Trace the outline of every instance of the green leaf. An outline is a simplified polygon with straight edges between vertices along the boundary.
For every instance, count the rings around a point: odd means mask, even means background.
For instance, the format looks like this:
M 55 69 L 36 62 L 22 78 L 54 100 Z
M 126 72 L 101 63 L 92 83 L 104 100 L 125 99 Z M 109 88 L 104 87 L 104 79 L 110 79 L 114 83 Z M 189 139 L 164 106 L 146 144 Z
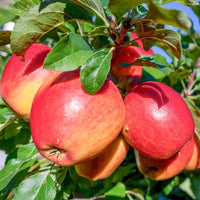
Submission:
M 198 5 L 198 2 L 195 0 L 163 0 L 162 3 L 162 4 L 166 4 L 167 3 L 176 1 L 177 2 L 181 3 L 182 5 L 189 6 L 193 6 Z
M 200 22 L 200 6 L 198 5 L 199 6 L 195 6 L 191 7 L 191 8 L 198 17 Z
M 117 20 L 119 19 L 126 13 L 133 8 L 140 5 L 141 4 L 145 3 L 149 3 L 152 1 L 150 0 L 139 0 L 135 1 L 125 0 L 121 1 L 123 0 L 109 0 L 108 8 L 111 12 L 116 18 Z
M 194 120 L 195 126 L 195 132 L 200 139 L 200 112 L 198 108 L 197 108 L 195 104 L 191 103 L 191 100 L 190 102 L 187 98 L 186 101 L 186 102 L 192 114 Z
M 200 177 L 198 176 L 194 176 L 190 178 L 191 182 L 191 187 L 194 194 L 196 198 L 194 199 L 200 199 L 200 191 L 198 186 L 199 186 L 200 181 Z
M 106 196 L 111 196 L 124 198 L 126 195 L 125 191 L 126 193 L 126 187 L 122 182 L 118 182 L 115 186 L 105 193 Z
M 100 50 L 102 51 L 98 51 L 95 53 L 82 65 L 80 75 L 81 81 L 84 88 L 88 93 L 92 95 L 93 94 L 97 92 L 103 85 L 105 81 L 110 70 L 110 61 L 112 56 L 112 52 L 111 50 L 108 52 L 104 50 Z
M 28 199 L 31 200 L 38 200 L 43 199 L 54 200 L 56 195 L 56 188 L 54 183 L 49 173 L 49 171 L 43 171 L 45 172 L 38 173 L 34 175 L 29 177 L 22 182 L 18 187 L 16 191 L 16 193 L 13 199 L 14 200 Z
M 168 63 L 166 59 L 163 55 L 157 54 L 153 54 L 155 55 L 143 55 L 138 58 L 141 59 L 145 59 L 153 63 L 160 68 L 163 72 L 167 74 L 173 71 L 172 70 L 171 68 L 170 68 Z
M 190 73 L 189 70 L 183 69 L 178 69 L 168 74 L 166 78 L 165 76 L 165 79 L 168 79 L 170 86 L 172 87 L 178 83 L 180 81 L 189 77 Z
M 16 1 L 13 5 L 11 5 L 12 10 L 15 14 L 20 16 L 21 15 L 22 15 L 32 8 L 33 7 L 40 4 L 42 2 L 39 0 L 20 0 Z
M 6 159 L 6 163 L 11 159 L 19 159 L 23 161 L 25 161 L 33 157 L 37 152 L 37 150 L 34 144 L 35 143 L 28 143 L 30 144 L 23 145 L 21 146 L 11 153 L 10 153 Z
M 62 38 L 56 45 L 49 53 L 46 58 L 44 64 L 44 68 L 53 69 L 51 70 L 67 71 L 71 71 L 76 69 L 82 65 L 92 54 L 93 52 L 91 48 L 84 38 L 77 34 L 73 33 L 70 34 Z
M 146 33 L 140 33 L 140 36 L 142 40 L 144 39 L 143 43 L 144 45 L 144 49 L 147 50 L 153 46 L 154 45 L 156 45 L 165 50 L 166 50 L 166 48 L 172 52 L 178 59 L 180 59 L 182 55 L 181 38 L 180 34 L 178 32 L 171 30 L 162 29 L 158 29 L 153 32 L 149 33 L 149 35 Z M 147 39 L 148 37 L 148 41 Z
M 106 23 L 104 24 L 107 24 L 106 20 L 103 18 L 102 13 L 103 6 L 101 0 L 94 0 L 96 1 L 92 0 L 71 0 L 71 1 L 92 11 L 100 18 Z
M 0 7 L 0 26 L 1 26 L 10 21 L 13 21 L 15 17 L 15 15 L 8 9 Z
M 195 194 L 194 195 L 191 185 L 192 187 L 191 180 L 189 177 L 185 179 L 179 186 L 181 189 L 183 191 L 189 195 L 192 199 L 196 199 Z
M 29 12 L 22 16 L 17 22 L 11 35 L 11 45 L 12 51 L 18 55 L 24 55 L 27 49 L 41 37 L 48 32 L 57 27 L 58 27 L 67 21 L 80 20 L 87 21 L 88 23 L 92 23 L 91 18 L 92 20 L 92 13 L 90 13 L 84 8 L 70 1 L 66 1 L 66 3 L 59 2 L 50 4 L 46 6 L 36 6 L 29 10 Z
M 28 144 L 21 147 L 20 147 L 9 155 L 5 166 L 0 172 L 0 191 L 4 189 L 18 173 L 25 169 L 30 167 L 35 161 L 35 159 L 32 159 L 34 155 L 35 155 L 37 151 L 34 144 L 32 143 Z
M 10 39 L 11 31 L 0 31 L 0 46 L 2 46 L 6 45 L 10 43 Z
M 0 191 L 4 189 L 12 179 L 19 171 L 21 166 L 22 166 L 22 161 L 17 159 L 14 159 L 10 160 L 7 164 L 0 172 Z
M 189 18 L 183 11 L 174 9 L 169 9 L 163 8 L 160 6 L 153 3 L 152 2 L 149 6 L 149 11 L 146 17 L 147 19 L 151 19 L 156 20 L 157 23 L 161 24 L 165 24 L 177 27 L 186 31 L 187 32 L 188 32 L 192 25 L 191 21 Z
M 161 81 L 166 75 L 161 69 L 157 68 L 143 66 L 143 73 L 144 73 L 142 77 L 142 81 L 148 81 L 150 78 L 150 80 L 154 80 Z
M 90 35 L 94 37 L 100 36 L 101 35 L 109 37 L 110 35 L 110 27 L 102 26 L 98 26 L 100 27 L 95 28 L 93 31 L 89 32 L 89 36 Z

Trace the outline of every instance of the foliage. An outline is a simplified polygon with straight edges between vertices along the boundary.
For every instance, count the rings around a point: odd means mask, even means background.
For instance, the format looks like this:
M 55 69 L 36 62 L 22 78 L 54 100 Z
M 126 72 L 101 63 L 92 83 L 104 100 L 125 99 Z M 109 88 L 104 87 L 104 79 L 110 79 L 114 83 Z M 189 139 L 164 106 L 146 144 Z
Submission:
M 122 40 L 133 31 L 137 32 L 138 38 L 142 40 L 144 49 L 148 50 L 155 45 L 165 50 L 172 59 L 171 63 L 167 62 L 164 56 L 158 54 L 149 56 L 141 56 L 134 65 L 144 65 L 141 83 L 148 80 L 154 80 L 165 83 L 181 94 L 186 100 L 195 120 L 196 132 L 200 138 L 200 55 L 200 34 L 195 32 L 189 16 L 179 10 L 162 8 L 162 6 L 173 0 L 143 0 L 137 1 L 123 0 L 44 0 L 18 0 L 8 8 L 0 8 L 0 26 L 12 20 L 16 23 L 13 31 L 0 30 L 0 52 L 5 53 L 0 56 L 0 75 L 8 59 L 12 53 L 23 56 L 30 45 L 36 42 L 47 44 L 53 48 L 45 60 L 44 68 L 66 71 L 71 71 L 81 67 L 80 75 L 83 86 L 88 93 L 93 94 L 100 89 L 109 73 L 113 47 L 117 44 L 125 45 L 129 44 L 136 45 L 136 40 L 128 38 L 126 42 Z M 32 141 L 29 124 L 16 117 L 1 99 L 0 104 L 0 149 L 7 153 L 5 165 L 0 172 L 0 199 L 33 199 L 54 199 L 58 200 L 77 199 L 123 199 L 127 200 L 137 199 L 141 200 L 168 199 L 199 199 L 200 171 L 184 172 L 168 180 L 157 182 L 145 177 L 138 171 L 132 149 L 122 164 L 111 176 L 104 180 L 92 181 L 79 176 L 72 167 L 62 167 L 52 163 L 39 155 Z M 200 20 L 200 5 L 194 0 L 178 0 L 178 2 L 186 6 L 192 6 L 193 11 Z M 179 31 L 165 29 L 165 25 L 176 26 Z M 131 63 L 124 63 L 125 67 Z M 181 35 L 181 30 L 186 31 Z

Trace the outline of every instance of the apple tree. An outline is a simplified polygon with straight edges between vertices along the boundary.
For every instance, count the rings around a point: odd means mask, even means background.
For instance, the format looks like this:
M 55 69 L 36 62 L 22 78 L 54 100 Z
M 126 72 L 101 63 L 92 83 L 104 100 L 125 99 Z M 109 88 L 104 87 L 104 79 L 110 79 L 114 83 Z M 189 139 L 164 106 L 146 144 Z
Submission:
M 8 22 L 15 22 L 14 30 L 0 30 L 0 75 L 1 79 L 0 92 L 0 150 L 6 154 L 5 162 L 0 164 L 0 199 L 61 200 L 86 200 L 109 199 L 139 200 L 200 199 L 200 42 L 200 33 L 196 31 L 190 17 L 182 11 L 175 8 L 167 9 L 163 7 L 174 0 L 144 0 L 136 1 L 126 0 L 122 1 L 116 0 L 17 0 L 8 7 L 0 8 L 0 26 L 4 26 Z M 146 102 L 150 95 L 151 99 L 159 99 L 167 104 L 173 102 L 169 107 L 173 109 L 166 118 L 175 120 L 167 124 L 162 122 L 163 118 L 160 114 L 157 121 L 162 125 L 164 137 L 159 134 L 155 136 L 152 147 L 149 139 L 143 141 L 143 148 L 149 147 L 149 153 L 156 151 L 154 147 L 166 150 L 176 146 L 186 134 L 186 141 L 180 145 L 174 154 L 167 157 L 148 157 L 141 147 L 141 156 L 136 153 L 137 145 L 131 143 L 127 136 L 130 126 L 125 126 L 127 118 L 122 111 L 129 95 L 135 95 L 130 104 L 134 113 L 140 105 L 134 104 L 140 92 L 142 97 L 141 103 Z M 78 126 L 74 128 L 78 133 L 73 141 L 64 139 L 61 143 L 70 143 L 76 151 L 71 156 L 86 153 L 88 156 L 70 164 L 60 164 L 57 158 L 62 155 L 64 150 L 52 145 L 53 149 L 43 154 L 36 141 L 44 137 L 39 131 L 46 130 L 44 141 L 52 137 L 50 126 L 54 123 L 54 139 L 58 134 L 57 130 L 71 129 L 72 124 L 66 124 L 58 114 L 62 112 L 62 108 L 56 107 L 49 118 L 48 112 L 52 109 L 51 98 L 56 99 L 74 96 L 77 85 L 79 85 L 77 103 L 83 98 L 100 98 L 109 87 L 108 82 L 113 85 L 110 93 L 99 102 L 103 105 L 111 99 L 115 100 L 106 107 L 99 108 L 98 102 L 83 115 Z M 16 64 L 13 77 L 19 72 L 22 65 L 29 66 L 31 62 L 42 62 L 42 70 L 50 70 L 56 72 L 53 76 L 46 80 L 34 97 L 30 116 L 25 118 L 15 110 L 5 98 L 7 94 L 4 90 L 3 81 L 8 79 L 9 74 L 4 76 L 6 67 L 13 56 L 17 56 L 12 65 Z M 26 106 L 25 96 L 29 96 L 33 91 L 33 86 L 23 92 L 26 84 L 22 83 L 22 90 L 17 91 L 17 86 L 25 77 L 18 77 L 12 87 L 6 82 L 6 87 L 10 87 L 15 94 L 11 100 L 14 105 L 22 102 Z M 30 61 L 26 56 L 32 47 L 37 44 L 51 48 L 45 58 L 33 59 L 34 54 L 30 53 Z M 44 87 L 49 87 L 57 82 L 61 85 L 66 82 L 65 78 L 74 80 L 76 87 L 66 86 L 67 90 L 60 93 L 49 91 Z M 195 0 L 179 0 L 175 2 L 189 7 L 200 21 L 200 4 Z M 101 119 L 107 135 L 101 142 L 95 128 L 100 126 Z M 180 130 L 174 143 L 161 143 L 175 130 Z M 123 136 L 123 142 L 118 142 L 117 138 L 110 139 L 117 126 L 117 133 Z M 142 124 L 147 134 L 152 130 L 151 123 L 147 126 L 146 121 Z M 93 149 L 103 145 L 107 146 L 94 154 Z M 134 130 L 140 123 L 148 114 L 144 114 L 136 124 Z M 116 124 L 119 120 L 119 124 L 109 133 L 111 124 Z M 194 142 L 187 149 L 183 150 L 189 140 Z M 110 124 L 106 124 L 106 115 L 110 114 L 113 118 L 108 120 Z M 162 88 L 171 98 L 163 98 Z M 91 117 L 96 111 L 98 106 L 99 116 Z M 65 112 L 71 109 L 70 105 L 66 103 Z M 118 152 L 115 148 L 116 144 L 122 145 Z M 94 134 L 87 128 L 93 125 Z M 145 87 L 146 83 L 151 83 L 151 89 Z M 37 51 L 42 53 L 41 46 L 37 46 Z M 84 138 L 80 135 L 88 133 L 88 137 Z M 119 114 L 116 118 L 113 117 L 117 110 Z M 161 52 L 152 50 L 156 46 Z M 83 108 L 86 110 L 92 103 L 88 104 Z M 187 111 L 191 117 L 185 117 Z M 63 139 L 57 138 L 57 144 Z M 41 125 L 36 127 L 35 121 Z M 152 107 L 149 102 L 146 107 Z M 138 117 L 132 114 L 134 120 Z M 50 96 L 44 95 L 43 90 Z M 40 111 L 46 114 L 39 115 Z M 38 131 L 37 137 L 34 130 Z M 79 77 L 75 78 L 77 72 Z

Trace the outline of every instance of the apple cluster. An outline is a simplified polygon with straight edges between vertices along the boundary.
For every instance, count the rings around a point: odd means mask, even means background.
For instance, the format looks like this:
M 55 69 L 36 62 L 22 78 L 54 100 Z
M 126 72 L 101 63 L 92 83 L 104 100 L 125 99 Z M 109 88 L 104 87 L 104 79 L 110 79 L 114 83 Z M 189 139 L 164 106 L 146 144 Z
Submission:
M 152 179 L 159 180 L 167 179 L 176 175 L 184 170 L 193 170 L 200 167 L 200 142 L 194 134 L 194 121 L 190 111 L 182 97 L 174 90 L 170 87 L 162 83 L 150 81 L 142 83 L 138 83 L 142 74 L 142 67 L 132 65 L 128 67 L 116 66 L 123 62 L 134 62 L 140 55 L 147 54 L 153 54 L 152 49 L 147 52 L 141 48 L 132 46 L 122 47 L 116 47 L 113 53 L 110 72 L 119 84 L 128 81 L 128 92 L 124 97 L 120 92 L 116 84 L 108 78 L 98 92 L 93 95 L 88 94 L 82 86 L 80 79 L 80 69 L 68 72 L 56 71 L 42 68 L 44 61 L 51 48 L 42 44 L 33 44 L 27 51 L 23 60 L 18 56 L 14 54 L 8 62 L 3 72 L 0 84 L 0 93 L 2 98 L 8 106 L 16 115 L 29 122 L 34 143 L 41 155 L 53 162 L 63 166 L 74 166 L 78 174 L 87 178 L 94 180 L 103 179 L 109 176 L 117 169 L 127 156 L 130 148 L 134 149 L 136 162 L 140 172 Z

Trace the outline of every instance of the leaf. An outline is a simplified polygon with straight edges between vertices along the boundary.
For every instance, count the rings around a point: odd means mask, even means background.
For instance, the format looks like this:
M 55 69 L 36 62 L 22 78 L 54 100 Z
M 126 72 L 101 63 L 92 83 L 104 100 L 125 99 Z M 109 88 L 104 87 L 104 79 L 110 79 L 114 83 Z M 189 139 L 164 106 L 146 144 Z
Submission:
M 200 112 L 198 108 L 192 103 L 187 99 L 186 98 L 186 102 L 192 114 L 194 120 L 195 126 L 195 132 L 200 139 Z
M 6 45 L 10 43 L 10 39 L 11 31 L 0 31 L 0 46 L 2 46 Z
M 89 32 L 89 36 L 90 35 L 94 37 L 100 36 L 101 35 L 109 37 L 110 35 L 110 27 L 102 26 L 98 26 L 100 27 L 95 28 L 93 31 Z
M 169 82 L 170 86 L 172 87 L 178 83 L 180 81 L 189 77 L 190 73 L 189 70 L 183 69 L 178 69 L 168 74 L 167 77 L 164 78 L 169 80 Z
M 115 67 L 119 66 L 128 67 L 132 65 L 137 66 L 146 66 L 151 67 L 158 68 L 155 64 L 147 60 L 143 59 L 138 59 L 135 61 L 130 63 L 126 63 L 124 62 L 120 63 Z
M 5 166 L 0 172 L 0 191 L 4 189 L 19 172 L 25 169 L 30 167 L 35 161 L 36 160 L 31 158 L 36 154 L 37 151 L 33 143 L 21 147 L 16 150 L 16 151 L 12 153 L 8 156 L 7 161 Z
M 177 32 L 172 30 L 160 29 L 155 30 L 155 31 L 148 34 L 146 33 L 140 33 L 141 40 L 145 40 L 143 41 L 144 47 L 144 49 L 147 50 L 153 46 L 154 45 L 156 45 L 165 50 L 166 50 L 167 47 L 178 59 L 180 59 L 182 55 L 181 38 L 180 34 Z M 147 39 L 148 37 L 148 41 Z
M 153 80 L 152 81 L 158 80 L 156 81 L 161 81 L 166 75 L 161 69 L 157 68 L 143 66 L 143 74 L 142 79 L 143 83 L 145 81 Z
M 200 22 L 200 6 L 198 5 L 196 6 L 191 7 L 191 8 L 198 17 Z
M 126 187 L 122 182 L 118 182 L 115 186 L 105 193 L 106 196 L 111 196 L 124 198 L 126 195 L 125 191 L 126 193 Z
M 193 6 L 198 5 L 198 2 L 195 0 L 163 0 L 162 3 L 163 4 L 164 4 L 175 1 L 181 3 L 182 5 L 189 6 Z
M 183 11 L 174 9 L 170 9 L 162 8 L 161 6 L 157 5 L 156 4 L 152 2 L 153 3 L 149 4 L 149 11 L 146 17 L 147 19 L 151 19 L 156 20 L 157 23 L 162 24 L 166 24 L 177 27 L 186 31 L 187 32 L 188 32 L 192 25 L 191 21 L 189 18 Z
M 37 150 L 34 144 L 35 143 L 28 143 L 30 144 L 23 145 L 18 148 L 14 151 L 10 153 L 6 159 L 6 164 L 9 160 L 14 159 L 19 159 L 23 161 L 25 161 L 33 157 L 37 152 Z
M 10 21 L 13 21 L 15 17 L 15 15 L 8 9 L 0 7 L 0 26 L 2 26 L 6 23 Z
M 160 68 L 163 72 L 167 74 L 171 72 L 172 72 L 172 70 L 169 66 L 168 62 L 167 62 L 165 57 L 163 55 L 157 54 L 153 54 L 155 55 L 143 55 L 138 58 L 143 59 L 145 59 L 151 62 Z
M 149 3 L 152 1 L 150 0 L 139 0 L 135 1 L 125 0 L 121 1 L 123 0 L 109 0 L 108 8 L 112 14 L 116 17 L 117 21 L 119 19 L 126 13 L 133 8 L 140 5 L 144 3 Z
M 85 8 L 81 7 L 74 3 L 66 0 L 66 3 L 60 2 L 52 3 L 45 7 L 37 6 L 29 10 L 29 12 L 22 16 L 17 22 L 11 35 L 11 47 L 12 51 L 18 55 L 22 55 L 23 56 L 27 49 L 34 43 L 42 36 L 53 29 L 60 26 L 66 21 L 79 20 L 87 21 L 88 23 L 92 23 L 91 18 L 92 20 L 92 14 L 88 12 Z
M 17 173 L 22 165 L 22 161 L 17 159 L 13 159 L 11 160 L 7 163 L 7 164 L 0 172 L 0 191 L 4 189 L 12 179 Z
M 179 186 L 181 189 L 183 191 L 189 195 L 192 199 L 196 199 L 191 187 L 191 180 L 189 177 L 185 179 Z
M 92 0 L 71 0 L 71 1 L 92 11 L 98 16 L 107 24 L 101 13 L 102 13 L 103 6 L 101 0 L 94 0 L 96 1 Z
M 16 193 L 13 199 L 14 200 L 28 199 L 31 200 L 38 200 L 43 199 L 54 200 L 56 195 L 56 188 L 54 183 L 49 173 L 49 171 L 43 171 L 45 172 L 38 173 L 34 175 L 29 177 L 22 182 L 18 187 L 16 191 Z
M 42 2 L 39 0 L 20 0 L 16 1 L 13 5 L 11 5 L 12 10 L 15 14 L 20 16 L 21 15 L 22 15 L 32 8 L 33 7 L 40 4 Z
M 190 178 L 191 181 L 191 185 L 192 191 L 196 198 L 194 199 L 200 199 L 200 191 L 198 186 L 200 182 L 200 177 L 198 176 L 194 176 Z
M 73 33 L 70 34 L 62 38 L 56 45 L 49 53 L 46 58 L 44 64 L 44 68 L 53 69 L 51 70 L 67 71 L 71 71 L 76 69 L 82 65 L 92 54 L 93 52 L 91 48 L 84 38 L 77 34 Z
M 80 73 L 80 76 L 82 84 L 85 90 L 91 95 L 95 93 L 103 86 L 104 82 L 105 81 L 110 70 L 110 62 L 112 55 L 112 51 L 106 52 L 108 51 L 103 50 L 95 52 L 83 65 L 82 65 Z

